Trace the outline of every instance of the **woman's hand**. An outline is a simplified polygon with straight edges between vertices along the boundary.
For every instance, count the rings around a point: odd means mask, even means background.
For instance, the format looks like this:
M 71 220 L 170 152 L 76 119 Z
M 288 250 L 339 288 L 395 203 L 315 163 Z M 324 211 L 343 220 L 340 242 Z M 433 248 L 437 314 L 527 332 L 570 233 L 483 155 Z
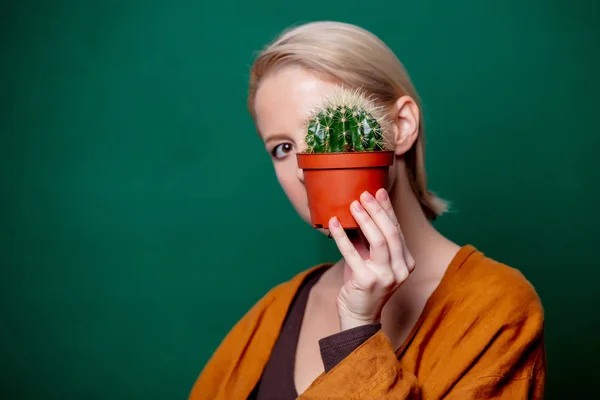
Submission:
M 358 223 L 362 234 L 368 243 L 369 253 L 362 256 L 335 216 L 330 221 L 329 226 L 330 234 L 335 241 L 351 273 L 347 276 L 338 297 L 337 304 L 341 327 L 341 331 L 380 321 L 382 309 L 391 296 L 406 280 L 414 268 L 415 262 L 407 248 L 398 222 L 388 195 L 383 188 L 376 193 L 376 199 L 365 191 L 359 200 L 352 203 L 351 212 Z

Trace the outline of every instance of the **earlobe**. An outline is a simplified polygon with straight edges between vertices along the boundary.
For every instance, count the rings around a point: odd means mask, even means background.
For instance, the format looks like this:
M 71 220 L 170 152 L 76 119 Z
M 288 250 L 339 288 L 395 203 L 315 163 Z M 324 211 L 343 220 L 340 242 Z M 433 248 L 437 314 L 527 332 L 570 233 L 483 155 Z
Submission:
M 419 108 L 415 101 L 410 96 L 402 96 L 394 104 L 391 111 L 393 118 L 392 120 L 394 136 L 394 143 L 395 154 L 399 156 L 403 155 L 412 147 L 418 136 L 420 120 L 420 113 Z

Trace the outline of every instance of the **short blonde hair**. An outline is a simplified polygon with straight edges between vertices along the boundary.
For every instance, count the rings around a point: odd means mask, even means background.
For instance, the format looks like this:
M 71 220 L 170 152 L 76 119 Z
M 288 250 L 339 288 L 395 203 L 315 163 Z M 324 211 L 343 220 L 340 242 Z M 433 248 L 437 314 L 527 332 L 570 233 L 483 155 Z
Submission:
M 252 67 L 250 73 L 248 104 L 249 110 L 255 121 L 254 106 L 254 98 L 260 82 L 269 73 L 286 65 L 298 65 L 340 81 L 347 87 L 360 88 L 383 106 L 391 106 L 400 96 L 409 95 L 422 110 L 420 99 L 403 65 L 387 45 L 372 33 L 355 25 L 340 22 L 320 21 L 289 28 L 281 34 L 259 54 Z M 416 195 L 427 218 L 433 220 L 448 210 L 448 203 L 428 190 L 425 166 L 424 135 L 423 120 L 419 125 L 419 134 L 414 145 L 404 156 L 410 184 Z

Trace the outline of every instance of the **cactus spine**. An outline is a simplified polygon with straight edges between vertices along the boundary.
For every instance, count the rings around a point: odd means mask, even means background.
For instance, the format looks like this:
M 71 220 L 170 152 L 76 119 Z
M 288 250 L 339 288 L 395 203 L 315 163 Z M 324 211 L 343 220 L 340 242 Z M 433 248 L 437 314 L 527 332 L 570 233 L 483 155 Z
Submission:
M 358 91 L 354 90 L 339 89 L 326 99 L 323 104 L 312 112 L 309 118 L 306 136 L 307 153 L 329 153 L 352 152 L 379 151 L 385 150 L 383 129 L 379 121 L 383 118 L 379 113 L 379 109 Z

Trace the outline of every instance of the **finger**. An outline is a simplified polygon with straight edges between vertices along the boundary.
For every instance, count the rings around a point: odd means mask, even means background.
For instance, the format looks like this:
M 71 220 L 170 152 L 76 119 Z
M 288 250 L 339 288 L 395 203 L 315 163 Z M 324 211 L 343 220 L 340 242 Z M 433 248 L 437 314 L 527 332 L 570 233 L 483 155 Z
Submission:
M 388 214 L 379 201 L 371 196 L 368 192 L 364 192 L 361 196 L 361 200 L 365 202 L 365 207 L 367 211 L 371 216 L 383 234 L 386 241 L 389 253 L 391 268 L 398 282 L 403 282 L 408 275 L 407 263 L 403 255 L 403 245 L 401 237 L 398 230 L 399 225 L 390 219 Z
M 378 201 L 388 216 L 394 223 L 398 223 L 397 217 L 393 208 L 391 201 L 387 192 L 385 189 L 382 188 L 377 191 L 375 196 Z
M 400 225 L 388 194 L 385 189 L 381 188 L 376 193 L 376 198 L 384 209 L 391 220 L 396 224 L 396 228 L 400 237 L 402 244 L 403 249 L 402 254 L 406 262 L 406 265 L 411 273 L 415 266 L 415 261 L 411 254 L 409 250 L 404 236 Z
M 369 243 L 370 249 L 370 261 L 377 265 L 382 266 L 388 265 L 390 261 L 390 257 L 388 244 L 384 235 L 365 207 L 371 208 L 373 213 L 378 213 L 374 208 L 379 208 L 379 214 L 386 214 L 373 197 L 369 195 L 370 198 L 366 200 L 365 196 L 361 196 L 361 201 L 364 201 L 364 208 L 359 201 L 354 201 L 351 205 L 351 212 L 359 225 L 362 232 Z
M 332 217 L 329 222 L 329 228 L 331 236 L 332 237 L 350 269 L 355 273 L 361 273 L 361 267 L 364 268 L 364 263 L 362 258 L 354 246 L 336 217 Z

